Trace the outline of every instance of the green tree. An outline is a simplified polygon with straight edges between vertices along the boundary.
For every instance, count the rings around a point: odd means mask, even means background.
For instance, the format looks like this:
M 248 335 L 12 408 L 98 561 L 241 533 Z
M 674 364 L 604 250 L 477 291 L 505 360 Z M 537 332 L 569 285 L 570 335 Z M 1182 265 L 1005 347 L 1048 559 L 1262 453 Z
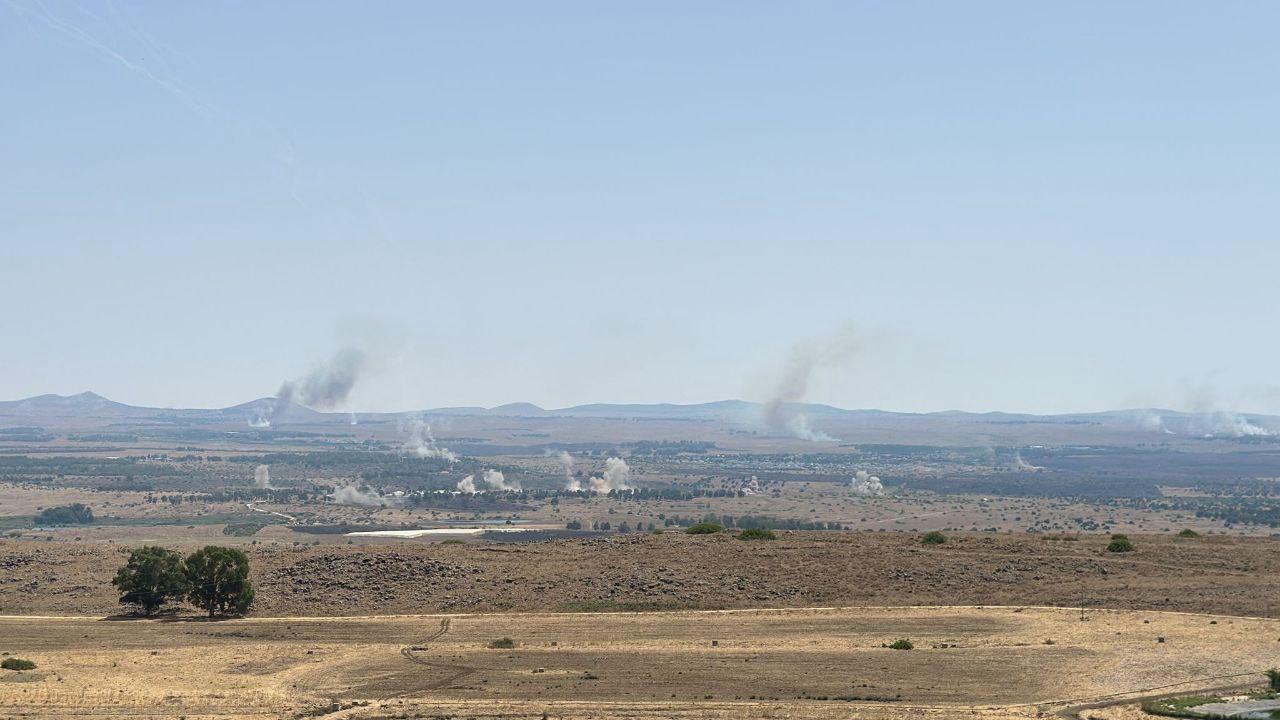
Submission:
M 126 605 L 137 605 L 145 616 L 150 616 L 158 608 L 173 599 L 181 599 L 186 590 L 182 559 L 178 553 L 158 546 L 146 546 L 132 551 L 127 563 L 119 568 L 111 583 L 121 592 L 120 603 Z
M 256 593 L 248 578 L 249 568 L 248 558 L 242 551 L 220 546 L 207 546 L 187 557 L 183 567 L 188 590 L 188 600 L 193 604 L 207 611 L 210 617 L 231 612 L 246 613 Z
M 91 508 L 81 503 L 74 504 L 43 509 L 36 517 L 37 523 L 41 525 L 56 525 L 89 524 L 95 520 Z

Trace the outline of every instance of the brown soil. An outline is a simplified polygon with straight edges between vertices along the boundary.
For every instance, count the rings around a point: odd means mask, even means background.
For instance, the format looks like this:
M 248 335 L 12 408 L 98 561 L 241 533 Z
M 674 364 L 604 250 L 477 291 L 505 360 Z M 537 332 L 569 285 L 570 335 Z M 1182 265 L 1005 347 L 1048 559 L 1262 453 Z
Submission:
M 1273 658 L 1278 621 L 1102 610 L 1083 623 L 1072 610 L 1001 608 L 900 608 L 887 609 L 585 614 L 526 614 L 229 620 L 106 620 L 0 618 L 0 638 L 7 651 L 38 663 L 34 672 L 0 674 L 0 717 L 298 718 L 304 716 L 376 718 L 434 717 L 577 718 L 912 718 L 1031 718 L 1084 703 L 1145 693 L 1176 684 L 1185 691 L 1231 682 L 1264 682 L 1261 672 Z M 914 650 L 895 650 L 884 646 L 899 638 L 911 638 Z M 493 649 L 493 639 L 511 637 L 514 647 Z
M 477 611 L 597 610 L 895 605 L 1052 605 L 1101 607 L 1269 616 L 1272 598 L 1280 597 L 1280 543 L 1264 538 L 1202 538 L 1134 537 L 1138 551 L 1122 554 L 1106 553 L 1106 536 L 1085 536 L 1078 542 L 1047 541 L 1031 535 L 954 535 L 945 545 L 922 547 L 916 535 L 899 533 L 783 533 L 778 541 L 742 542 L 728 535 L 698 536 L 668 533 L 522 544 L 475 543 L 460 545 L 409 542 L 377 545 L 248 546 L 258 591 L 255 616 L 326 616 Z M 63 542 L 0 541 L 0 614 L 79 614 L 100 616 L 120 612 L 110 580 L 129 549 L 118 545 Z

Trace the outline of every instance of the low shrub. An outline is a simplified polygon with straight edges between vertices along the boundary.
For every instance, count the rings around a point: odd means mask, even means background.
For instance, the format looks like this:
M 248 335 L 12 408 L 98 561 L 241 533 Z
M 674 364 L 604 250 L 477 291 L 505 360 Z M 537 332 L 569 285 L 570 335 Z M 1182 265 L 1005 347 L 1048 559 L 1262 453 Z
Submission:
M 229 536 L 240 537 L 249 537 L 258 533 L 265 525 L 261 523 L 247 522 L 241 523 L 229 523 L 223 527 L 222 534 Z
M 740 532 L 736 537 L 741 540 L 776 540 L 777 537 L 775 533 L 768 529 L 760 528 L 752 528 Z
M 9 657 L 0 662 L 0 668 L 17 671 L 33 670 L 37 667 L 35 663 L 29 660 L 13 657 Z
M 946 536 L 941 531 L 931 531 L 924 534 L 921 539 L 922 544 L 931 545 L 937 545 L 945 543 L 947 540 Z
M 1215 696 L 1184 696 L 1186 697 L 1169 698 L 1142 703 L 1142 710 L 1151 715 L 1187 718 L 1204 717 L 1203 714 L 1191 710 L 1201 705 L 1222 702 L 1223 698 Z
M 490 641 L 487 648 L 494 649 L 511 649 L 515 647 L 515 642 L 512 638 L 504 637 L 503 638 Z
M 700 522 L 688 527 L 685 532 L 688 534 L 715 534 L 723 531 L 723 526 L 714 522 Z
M 442 541 L 441 544 L 444 545 L 461 545 L 465 544 L 463 540 L 455 538 L 451 538 Z
M 888 645 L 888 649 L 901 650 L 911 650 L 914 648 L 914 644 L 910 640 L 903 638 L 904 639 L 899 639 Z
M 1186 538 L 1196 538 L 1201 536 L 1197 531 L 1187 528 L 1180 531 L 1177 535 L 1177 537 Z
M 1130 552 L 1134 550 L 1134 544 L 1124 535 L 1118 534 L 1112 536 L 1111 540 L 1107 547 L 1107 551 L 1115 553 Z

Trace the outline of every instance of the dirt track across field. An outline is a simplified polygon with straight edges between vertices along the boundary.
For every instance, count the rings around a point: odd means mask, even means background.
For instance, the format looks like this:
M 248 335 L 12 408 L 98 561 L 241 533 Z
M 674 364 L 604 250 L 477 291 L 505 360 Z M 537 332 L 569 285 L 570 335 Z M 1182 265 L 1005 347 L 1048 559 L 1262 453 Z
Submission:
M 1154 612 L 1090 611 L 1082 623 L 1078 611 L 1043 608 L 910 607 L 645 613 L 432 615 L 395 617 L 124 620 L 0 617 L 4 651 L 38 662 L 38 670 L 0 677 L 0 718 L 291 718 L 313 712 L 331 718 L 451 717 L 648 718 L 1026 718 L 1087 702 L 1136 696 L 1173 685 L 1179 691 L 1224 685 L 1223 676 L 1263 677 L 1261 671 L 1274 663 L 1280 621 Z M 915 644 L 910 651 L 883 647 L 902 637 Z M 514 648 L 490 648 L 491 641 L 510 637 Z

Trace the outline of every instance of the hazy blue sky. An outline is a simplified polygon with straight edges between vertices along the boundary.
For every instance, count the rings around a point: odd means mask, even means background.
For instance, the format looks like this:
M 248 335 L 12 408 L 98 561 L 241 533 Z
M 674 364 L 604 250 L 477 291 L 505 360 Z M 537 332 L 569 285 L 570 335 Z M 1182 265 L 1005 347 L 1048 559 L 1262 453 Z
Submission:
M 764 395 L 792 346 L 854 324 L 864 336 L 863 351 L 817 371 L 809 398 L 849 407 L 1062 411 L 1145 405 L 1280 410 L 1276 285 L 1280 264 L 1280 3 L 1083 2 L 581 3 L 0 2 L 0 398 L 90 389 L 133 404 L 217 407 L 270 393 L 347 342 L 363 345 L 380 360 L 351 401 L 363 410 L 509 402 L 696 401 Z

